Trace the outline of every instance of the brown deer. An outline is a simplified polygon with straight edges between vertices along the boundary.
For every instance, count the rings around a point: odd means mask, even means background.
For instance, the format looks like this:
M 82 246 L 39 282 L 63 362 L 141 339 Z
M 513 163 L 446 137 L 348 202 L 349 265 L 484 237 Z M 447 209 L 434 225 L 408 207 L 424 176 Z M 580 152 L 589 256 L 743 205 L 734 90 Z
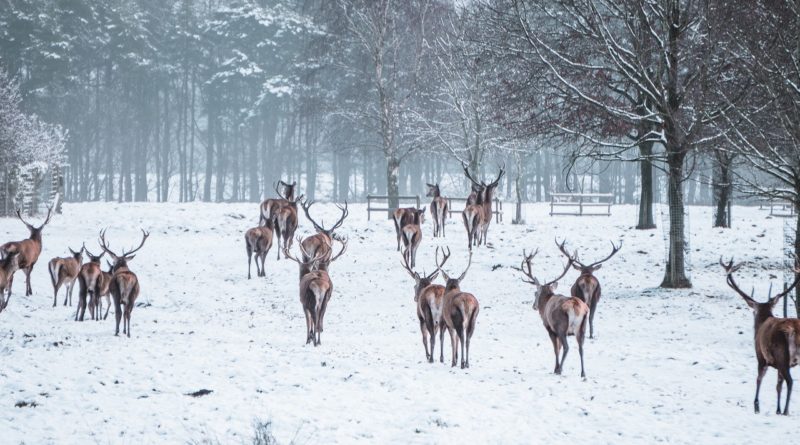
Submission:
M 417 250 L 421 242 L 422 236 L 421 224 L 426 209 L 420 209 L 415 211 L 412 221 L 404 225 L 401 229 L 401 237 L 405 251 L 402 252 L 403 256 L 407 258 L 406 261 L 409 261 L 412 268 L 416 266 L 415 262 Z
M 272 246 L 273 240 L 273 219 L 267 219 L 264 225 L 251 228 L 247 230 L 245 234 L 246 250 L 248 258 L 248 279 L 251 279 L 251 265 L 253 253 L 255 255 L 257 271 L 257 276 L 262 277 L 266 277 L 265 268 L 265 259 Z M 261 263 L 259 268 L 259 259 Z
M 298 214 L 297 203 L 303 199 L 304 195 L 301 195 L 288 201 L 277 210 L 273 217 L 273 228 L 277 244 L 277 259 L 280 260 L 281 242 L 283 242 L 283 248 L 291 248 L 294 235 L 298 226 Z
M 571 295 L 579 298 L 586 303 L 590 307 L 589 324 L 589 338 L 593 338 L 593 319 L 596 313 L 596 308 L 601 296 L 601 287 L 599 281 L 593 274 L 603 266 L 601 265 L 615 255 L 622 247 L 622 241 L 617 247 L 612 241 L 612 251 L 607 257 L 599 261 L 586 265 L 578 260 L 577 253 L 574 255 L 572 266 L 581 273 L 571 288 Z M 564 247 L 564 243 L 558 244 L 560 251 L 568 258 L 572 258 Z
M 57 295 L 61 286 L 65 284 L 65 295 L 64 306 L 66 306 L 69 298 L 69 305 L 71 306 L 71 301 L 74 285 L 80 271 L 83 258 L 84 246 L 79 251 L 75 251 L 68 247 L 72 257 L 57 257 L 50 260 L 48 267 L 54 289 L 54 296 L 53 307 L 57 306 Z
M 533 276 L 531 262 L 538 252 L 538 248 L 533 254 L 527 254 L 523 249 L 523 259 L 520 269 L 527 278 L 522 280 L 535 286 L 535 298 L 532 309 L 538 311 L 552 342 L 556 361 L 554 373 L 561 374 L 563 365 L 569 349 L 567 341 L 567 336 L 574 335 L 577 341 L 581 364 L 581 377 L 585 377 L 583 347 L 589 308 L 579 297 L 567 297 L 563 295 L 555 294 L 559 280 L 567 273 L 572 266 L 574 258 L 570 256 L 566 266 L 559 277 L 544 284 L 540 284 L 539 280 Z M 559 353 L 563 346 L 563 354 L 559 362 Z M 564 248 L 562 243 L 558 248 Z
M 492 204 L 494 197 L 494 192 L 505 172 L 505 167 L 501 167 L 498 175 L 496 179 L 490 183 L 483 182 L 479 182 L 472 177 L 467 166 L 464 164 L 461 164 L 467 178 L 473 183 L 473 191 L 480 190 L 476 195 L 476 199 L 474 204 L 469 204 L 469 198 L 467 205 L 462 213 L 462 217 L 468 234 L 468 241 L 470 244 L 470 251 L 472 245 L 486 245 L 488 231 L 491 221 L 493 215 L 492 210 Z
M 106 320 L 111 306 L 111 298 L 110 285 L 113 278 L 113 264 L 107 261 L 108 271 L 101 271 L 98 291 L 94 295 L 94 302 L 90 307 L 90 312 L 93 318 L 94 319 L 99 321 L 103 306 L 102 300 L 105 299 L 106 309 L 105 315 L 101 319 Z
M 469 368 L 469 356 L 470 342 L 476 326 L 476 320 L 480 309 L 478 301 L 472 293 L 461 292 L 460 283 L 464 278 L 471 265 L 472 252 L 470 250 L 467 268 L 458 278 L 453 278 L 439 267 L 446 281 L 443 308 L 443 319 L 451 337 L 452 357 L 451 366 L 455 368 L 458 357 L 458 349 L 459 343 L 461 350 L 461 369 Z M 449 257 L 450 253 L 449 247 L 445 256 Z
M 19 256 L 18 252 L 10 252 L 2 259 L 0 259 L 0 313 L 7 307 L 8 301 L 6 297 L 6 288 L 10 286 L 11 278 L 18 268 L 18 264 Z
M 310 209 L 314 202 L 312 201 L 301 202 L 301 204 L 307 219 L 311 222 L 317 232 L 316 234 L 305 238 L 302 242 L 302 248 L 303 260 L 307 261 L 320 254 L 321 262 L 323 264 L 329 261 L 332 251 L 332 241 L 339 238 L 335 231 L 339 229 L 349 214 L 348 205 L 345 200 L 344 206 L 335 205 L 341 212 L 341 217 L 329 228 L 324 228 L 324 221 L 317 223 L 310 213 Z
M 105 237 L 105 230 L 100 233 L 101 248 L 113 259 L 112 276 L 110 286 L 110 290 L 114 301 L 116 324 L 115 336 L 119 335 L 119 326 L 123 313 L 120 306 L 125 304 L 123 331 L 130 339 L 131 329 L 130 323 L 131 313 L 136 299 L 140 292 L 140 287 L 138 278 L 128 267 L 128 261 L 132 260 L 135 256 L 134 254 L 140 250 L 150 234 L 142 229 L 143 236 L 139 246 L 132 250 L 128 251 L 122 251 L 122 255 L 118 255 L 111 251 Z
M 442 261 L 438 261 L 439 247 L 436 248 L 436 258 L 437 268 L 429 275 L 416 273 L 409 264 L 404 254 L 401 264 L 404 268 L 415 281 L 414 292 L 414 300 L 416 304 L 416 311 L 420 324 L 420 328 L 427 361 L 433 364 L 435 349 L 435 339 L 438 331 L 440 340 L 440 362 L 444 363 L 443 346 L 443 339 L 446 328 L 443 319 L 445 287 L 432 283 L 449 257 L 449 253 L 445 255 Z
M 313 343 L 315 347 L 321 345 L 321 334 L 324 330 L 323 323 L 325 312 L 333 290 L 333 285 L 327 271 L 319 268 L 323 261 L 323 251 L 319 252 L 308 260 L 296 259 L 286 247 L 283 253 L 285 257 L 298 263 L 300 275 L 299 288 L 299 295 L 307 323 L 307 329 L 306 344 Z M 340 240 L 342 247 L 339 253 L 326 262 L 325 268 L 332 262 L 339 258 L 345 251 L 347 246 L 346 240 Z M 302 252 L 302 241 L 297 240 Z M 307 256 L 309 252 L 303 252 L 303 256 Z
M 87 304 L 87 296 L 90 306 L 90 313 L 94 320 L 94 305 L 101 288 L 102 284 L 101 258 L 105 255 L 105 250 L 98 255 L 92 254 L 84 245 L 83 249 L 87 254 L 89 261 L 81 266 L 78 274 L 79 294 L 79 298 L 75 317 L 75 321 L 83 321 Z
M 416 215 L 420 213 L 419 220 L 420 225 L 424 223 L 424 209 L 419 209 L 412 207 L 407 208 L 399 208 L 394 210 L 392 214 L 393 223 L 396 231 L 397 245 L 397 251 L 401 251 L 401 240 L 403 239 L 402 228 L 406 225 L 414 222 L 417 217 Z
M 282 206 L 287 205 L 290 201 L 294 201 L 295 190 L 296 186 L 296 181 L 291 184 L 289 184 L 281 180 L 273 185 L 278 197 L 264 200 L 261 204 L 260 209 L 260 225 L 264 225 L 268 220 L 272 220 Z M 279 185 L 283 190 L 279 189 Z
M 790 373 L 790 368 L 796 366 L 800 358 L 798 354 L 800 350 L 800 320 L 796 318 L 776 318 L 771 311 L 779 300 L 789 294 L 800 281 L 800 263 L 796 263 L 794 270 L 795 274 L 795 280 L 787 289 L 763 303 L 758 302 L 741 290 L 734 280 L 733 275 L 742 265 L 733 266 L 733 258 L 725 265 L 720 257 L 720 264 L 725 271 L 727 284 L 737 293 L 741 296 L 754 313 L 754 334 L 757 365 L 757 376 L 754 409 L 755 413 L 759 413 L 759 393 L 762 380 L 769 367 L 774 367 L 778 371 L 777 396 L 777 414 L 789 415 L 789 405 L 793 384 L 793 379 Z M 781 408 L 781 393 L 784 380 L 787 385 L 786 402 L 782 413 Z
M 32 295 L 30 279 L 30 275 L 41 253 L 42 247 L 42 232 L 44 227 L 49 223 L 52 213 L 52 208 L 49 207 L 45 220 L 40 226 L 35 227 L 24 220 L 21 216 L 20 209 L 16 211 L 17 216 L 29 230 L 30 234 L 29 238 L 21 241 L 4 243 L 0 248 L 0 252 L 4 252 L 4 255 L 13 252 L 18 252 L 18 268 L 24 271 L 26 278 L 26 296 Z M 13 275 L 9 277 L 8 288 L 8 299 L 10 299 L 13 282 Z
M 434 184 L 427 183 L 428 191 L 425 197 L 432 197 L 432 201 L 430 205 L 430 211 L 434 226 L 433 235 L 435 237 L 445 237 L 445 223 L 448 216 L 448 200 L 441 196 L 440 188 L 438 183 Z

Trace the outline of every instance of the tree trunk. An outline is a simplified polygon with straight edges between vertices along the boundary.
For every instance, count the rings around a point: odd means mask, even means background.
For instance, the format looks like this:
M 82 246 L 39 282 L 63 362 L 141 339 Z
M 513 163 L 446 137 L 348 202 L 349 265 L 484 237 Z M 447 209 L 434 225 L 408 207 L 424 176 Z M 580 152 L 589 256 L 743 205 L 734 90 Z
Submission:
M 667 288 L 691 288 L 692 284 L 685 274 L 685 248 L 686 244 L 685 223 L 685 209 L 682 190 L 682 160 L 672 160 L 669 167 L 668 184 L 669 210 L 670 223 L 669 234 L 669 248 L 668 259 L 664 278 L 660 286 Z
M 215 129 L 216 114 L 215 105 L 213 101 L 210 102 L 208 112 L 207 137 L 205 167 L 204 189 L 203 198 L 205 202 L 211 202 L 211 187 L 213 171 L 214 155 Z
M 388 214 L 388 218 L 392 218 L 392 209 L 395 209 L 399 207 L 399 184 L 398 184 L 400 165 L 400 161 L 394 154 L 388 155 L 387 164 L 387 184 L 388 206 L 389 209 Z
M 717 164 L 714 169 L 713 180 L 715 214 L 714 227 L 730 228 L 730 223 L 727 212 L 730 201 L 732 187 L 730 175 L 730 169 L 731 159 L 727 156 L 723 154 L 716 156 L 717 160 Z
M 639 206 L 639 220 L 636 229 L 645 230 L 656 228 L 653 217 L 653 167 L 651 158 L 652 154 L 653 142 L 643 142 L 639 145 L 641 160 L 640 159 L 641 177 L 641 194 Z

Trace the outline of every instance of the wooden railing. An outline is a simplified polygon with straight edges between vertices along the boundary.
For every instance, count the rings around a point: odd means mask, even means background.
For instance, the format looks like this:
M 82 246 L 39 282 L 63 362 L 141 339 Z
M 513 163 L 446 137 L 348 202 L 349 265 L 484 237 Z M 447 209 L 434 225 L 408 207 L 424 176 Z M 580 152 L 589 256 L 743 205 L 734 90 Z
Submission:
M 391 214 L 395 209 L 388 206 L 389 195 L 367 195 L 367 204 L 368 219 L 370 221 L 372 212 L 386 212 L 389 218 Z M 398 196 L 398 200 L 402 207 L 402 202 L 415 202 L 416 208 L 420 208 L 420 199 L 419 195 L 409 195 L 405 196 Z M 386 206 L 380 207 L 373 207 L 374 203 L 383 204 Z
M 551 205 L 550 215 L 572 215 L 576 216 L 591 215 L 602 215 L 611 216 L 611 208 L 614 198 L 614 194 L 590 193 L 551 193 Z M 605 208 L 605 213 L 589 213 L 584 210 L 593 208 Z M 575 211 L 561 211 L 562 208 L 574 207 Z

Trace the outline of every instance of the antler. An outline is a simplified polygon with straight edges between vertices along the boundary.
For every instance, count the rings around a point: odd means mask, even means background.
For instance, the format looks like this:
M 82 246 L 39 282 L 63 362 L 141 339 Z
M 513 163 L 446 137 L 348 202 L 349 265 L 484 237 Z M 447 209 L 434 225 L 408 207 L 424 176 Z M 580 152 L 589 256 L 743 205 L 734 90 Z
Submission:
M 279 190 L 278 185 L 281 184 L 286 184 L 281 180 L 279 181 L 274 183 L 273 186 L 274 189 L 279 197 L 283 199 L 287 199 L 281 191 Z
M 545 285 L 551 285 L 557 282 L 566 275 L 566 274 L 572 266 L 574 259 L 573 257 L 569 257 L 569 261 L 567 263 L 563 272 L 556 278 L 546 283 Z
M 318 232 L 322 232 L 330 234 L 340 227 L 343 223 L 346 218 L 349 214 L 348 205 L 346 201 L 344 207 L 343 207 L 338 204 L 335 205 L 342 211 L 342 215 L 338 221 L 329 229 L 325 229 L 322 225 L 316 222 L 310 215 L 309 211 L 310 207 L 314 204 L 314 201 L 310 201 L 306 202 L 301 202 L 301 205 L 307 218 L 311 221 L 315 228 Z
M 331 232 L 334 231 L 340 227 L 343 223 L 345 219 L 349 214 L 347 201 L 345 201 L 344 206 L 345 207 L 343 207 L 336 203 L 336 207 L 340 209 L 342 211 L 342 215 L 340 219 L 334 224 L 330 230 Z
M 348 243 L 346 239 L 337 239 L 342 245 L 342 247 L 339 253 L 330 259 L 329 262 L 331 262 L 335 261 L 343 254 L 344 254 L 347 248 Z
M 465 276 L 471 265 L 472 251 L 469 252 L 468 264 L 466 268 L 463 273 L 459 276 L 458 280 L 459 282 L 464 279 Z
M 566 240 L 565 238 L 561 243 L 558 242 L 556 236 L 555 242 L 561 253 L 569 259 L 572 259 L 573 263 L 580 265 L 582 267 L 586 267 L 578 261 L 577 249 L 574 254 L 570 255 L 568 251 L 565 246 Z
M 795 278 L 794 282 L 783 291 L 775 296 L 770 298 L 770 301 L 776 301 L 788 294 L 800 283 L 800 261 L 795 255 L 795 265 L 792 270 L 795 274 Z
M 496 179 L 488 185 L 490 187 L 496 187 L 503 176 L 505 172 L 505 162 L 501 168 L 500 166 L 500 171 Z
M 143 246 L 145 242 L 148 238 L 149 236 L 149 232 L 147 232 L 143 229 L 140 229 L 143 235 L 142 239 L 138 247 L 130 251 L 123 251 L 123 257 L 127 257 L 139 251 Z
M 447 253 L 442 247 L 441 249 L 443 256 L 443 260 L 439 263 L 439 251 L 441 247 L 437 246 L 435 254 L 435 259 L 437 266 L 436 271 L 441 271 L 446 278 L 446 279 L 450 279 L 446 273 L 442 268 L 449 258 L 451 254 L 449 247 L 447 247 Z
M 462 162 L 462 168 L 464 171 L 466 176 L 474 185 L 482 187 L 485 187 L 485 184 L 481 182 L 475 180 L 470 173 L 467 165 Z
M 318 232 L 323 232 L 326 230 L 322 226 L 317 223 L 311 216 L 309 212 L 310 207 L 314 204 L 313 199 L 308 201 L 301 201 L 300 203 L 307 218 L 312 224 Z
M 412 270 L 408 263 L 405 253 L 406 252 L 401 252 L 401 264 L 403 267 L 415 281 L 420 279 L 420 278 L 419 274 Z
M 612 252 L 605 258 L 599 261 L 595 262 L 588 266 L 589 267 L 595 267 L 603 263 L 608 260 L 612 257 L 620 250 L 622 245 L 622 241 L 620 240 L 619 246 L 615 246 L 612 240 L 611 242 L 612 248 Z
M 110 247 L 105 239 L 105 233 L 107 229 L 102 229 L 99 236 L 100 238 L 100 246 L 103 250 L 104 252 L 110 254 L 115 260 L 120 257 L 112 251 L 111 252 Z
M 523 249 L 523 259 L 519 270 L 527 277 L 530 279 L 528 280 L 523 278 L 522 281 L 535 285 L 539 285 L 539 281 L 533 276 L 532 271 L 532 267 L 531 262 L 534 257 L 540 252 L 538 248 L 531 254 L 527 254 L 525 249 Z M 525 270 L 527 265 L 527 271 Z
M 739 287 L 736 283 L 734 279 L 732 274 L 737 271 L 742 266 L 742 262 L 734 266 L 732 257 L 726 265 L 723 261 L 721 255 L 719 262 L 725 271 L 727 284 L 743 298 L 748 302 L 755 303 L 755 301 L 743 291 Z

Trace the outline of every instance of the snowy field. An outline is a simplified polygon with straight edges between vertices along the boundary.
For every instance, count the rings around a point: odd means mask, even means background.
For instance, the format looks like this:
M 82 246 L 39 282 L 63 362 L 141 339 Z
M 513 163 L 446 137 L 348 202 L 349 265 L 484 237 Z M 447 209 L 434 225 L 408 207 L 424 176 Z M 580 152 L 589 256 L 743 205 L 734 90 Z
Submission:
M 20 271 L 8 310 L 0 314 L 0 443 L 76 443 L 249 443 L 255 421 L 271 421 L 279 443 L 678 443 L 727 444 L 794 440 L 800 403 L 796 390 L 790 418 L 775 415 L 775 371 L 770 369 L 761 391 L 762 414 L 752 414 L 756 372 L 750 311 L 726 285 L 717 261 L 721 253 L 748 262 L 738 275 L 742 288 L 756 287 L 757 298 L 764 299 L 771 273 L 779 276 L 783 221 L 753 208 L 733 208 L 735 230 L 710 229 L 710 208 L 691 208 L 693 289 L 679 292 L 657 289 L 663 274 L 664 243 L 661 230 L 635 231 L 635 206 L 614 206 L 612 217 L 549 217 L 547 204 L 526 206 L 526 226 L 492 223 L 488 248 L 479 248 L 462 288 L 475 294 L 481 305 L 468 370 L 426 363 L 413 301 L 413 280 L 401 269 L 391 222 L 378 218 L 368 223 L 364 205 L 354 205 L 342 231 L 351 240 L 347 254 L 330 267 L 334 288 L 320 348 L 305 346 L 305 324 L 297 294 L 297 264 L 284 260 L 276 262 L 274 247 L 267 260 L 267 278 L 247 280 L 243 232 L 257 221 L 256 204 L 68 204 L 44 231 L 44 250 L 33 274 L 33 297 L 24 297 L 24 277 Z M 541 248 L 533 269 L 540 279 L 551 279 L 561 272 L 562 260 L 552 239 L 566 236 L 570 248 L 580 248 L 583 261 L 606 256 L 611 241 L 623 240 L 623 249 L 597 273 L 604 291 L 595 320 L 595 338 L 586 343 L 586 381 L 580 378 L 577 348 L 571 348 L 562 377 L 553 375 L 553 349 L 537 313 L 532 310 L 533 290 L 511 266 L 518 266 L 522 248 Z M 52 307 L 52 290 L 45 262 L 85 243 L 96 252 L 98 230 L 107 226 L 112 249 L 137 245 L 141 227 L 151 231 L 150 239 L 131 264 L 143 288 L 132 317 L 133 338 L 113 337 L 113 313 L 106 322 L 73 322 L 74 308 Z M 445 269 L 459 275 L 466 263 L 466 239 L 460 223 L 449 221 L 446 240 L 431 238 L 431 222 L 427 219 L 417 265 L 432 271 L 434 246 L 448 244 L 454 253 Z M 16 219 L 0 220 L 1 241 L 27 238 L 27 229 Z M 329 223 L 338 211 L 334 206 L 312 208 Z M 299 234 L 309 234 L 312 226 L 301 216 Z M 563 292 L 578 274 L 572 270 L 561 283 Z M 186 394 L 202 389 L 214 391 L 197 399 Z M 20 401 L 36 406 L 14 407 Z

